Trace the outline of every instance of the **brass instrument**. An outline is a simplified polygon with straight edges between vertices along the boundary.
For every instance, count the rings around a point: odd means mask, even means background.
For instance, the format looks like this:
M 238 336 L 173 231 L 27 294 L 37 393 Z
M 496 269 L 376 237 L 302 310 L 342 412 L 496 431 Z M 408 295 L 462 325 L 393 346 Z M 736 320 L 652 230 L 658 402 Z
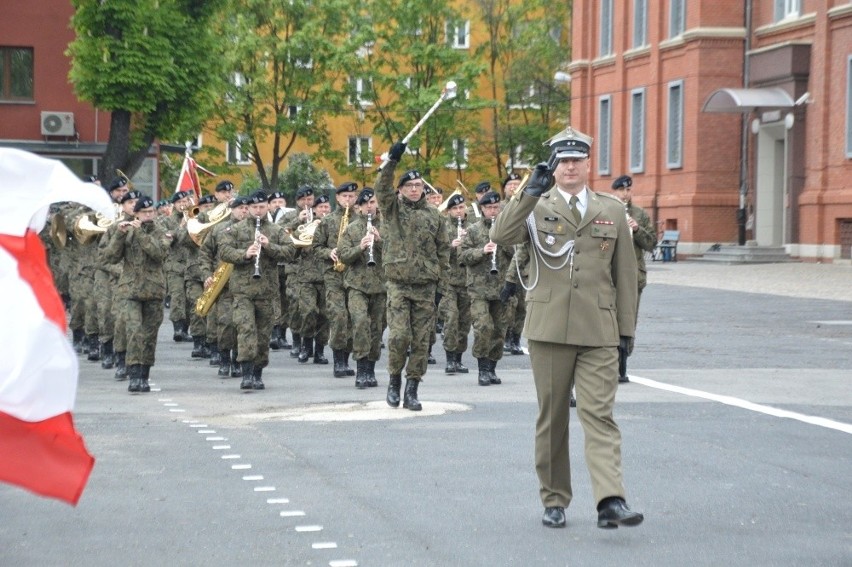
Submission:
M 58 248 L 65 248 L 67 241 L 67 229 L 64 216 L 61 212 L 57 211 L 52 216 L 50 222 L 50 227 L 49 232 L 51 239 Z
M 196 314 L 202 317 L 206 316 L 228 282 L 233 270 L 233 264 L 222 262 L 215 271 L 212 277 L 212 284 L 201 293 L 196 303 L 195 310 Z
M 113 219 L 108 218 L 101 213 L 86 213 L 77 218 L 76 222 L 74 223 L 73 234 L 80 244 L 86 245 L 107 232 L 110 226 L 113 225 L 121 213 L 121 206 L 115 203 L 115 214 Z
M 368 256 L 366 264 L 369 267 L 374 267 L 376 263 L 374 256 L 374 242 L 375 238 L 373 234 L 372 214 L 368 213 L 367 216 L 367 234 L 371 236 L 371 240 L 368 249 Z
M 217 205 L 207 213 L 208 222 L 204 223 L 197 219 L 197 213 L 188 218 L 186 226 L 189 236 L 196 245 L 200 246 L 208 233 L 215 225 L 225 220 L 230 216 L 231 212 L 228 202 L 224 202 Z M 193 208 L 197 210 L 198 206 Z
M 126 185 L 129 191 L 134 189 L 132 182 L 128 176 L 122 171 L 120 169 L 116 169 L 116 175 L 121 178 L 122 178 L 126 181 Z
M 261 276 L 260 267 L 261 249 L 258 249 L 254 264 L 254 272 L 252 275 L 252 279 L 259 279 Z M 260 228 L 261 220 L 259 216 L 256 219 L 255 244 L 260 245 L 260 234 L 261 236 Z
M 347 206 L 345 210 L 344 214 L 339 227 L 336 248 L 339 249 L 341 242 L 343 236 L 345 232 L 348 225 L 350 212 L 350 207 Z M 342 272 L 346 269 L 346 265 L 338 259 L 333 263 L 333 269 L 338 272 Z

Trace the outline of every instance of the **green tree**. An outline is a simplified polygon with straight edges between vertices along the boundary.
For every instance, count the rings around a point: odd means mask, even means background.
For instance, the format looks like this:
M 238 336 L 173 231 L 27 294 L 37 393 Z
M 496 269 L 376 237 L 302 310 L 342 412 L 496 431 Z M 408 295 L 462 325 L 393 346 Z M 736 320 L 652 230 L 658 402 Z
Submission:
M 336 149 L 330 147 L 327 119 L 341 112 L 347 100 L 339 85 L 345 80 L 344 60 L 355 48 L 348 31 L 348 23 L 353 4 L 344 0 L 232 0 L 230 14 L 221 21 L 217 33 L 222 39 L 218 53 L 227 71 L 223 76 L 227 86 L 216 107 L 214 128 L 218 136 L 252 162 L 264 188 L 277 187 L 281 166 L 300 138 L 316 149 L 316 157 L 332 157 Z M 259 150 L 259 144 L 271 139 L 271 155 L 264 156 Z
M 71 22 L 77 36 L 66 52 L 73 59 L 69 76 L 78 97 L 93 104 L 97 108 L 111 112 L 110 134 L 103 160 L 101 174 L 108 180 L 117 168 L 131 176 L 140 168 L 154 139 L 192 139 L 200 130 L 214 101 L 217 88 L 219 59 L 215 57 L 216 39 L 209 24 L 225 0 L 72 0 L 75 12 Z
M 317 168 L 313 163 L 310 156 L 304 153 L 292 153 L 287 160 L 287 166 L 280 174 L 278 180 L 278 189 L 287 195 L 288 204 L 294 204 L 296 190 L 303 185 L 308 185 L 315 189 L 315 194 L 324 193 L 330 193 L 334 188 L 331 176 L 326 170 Z

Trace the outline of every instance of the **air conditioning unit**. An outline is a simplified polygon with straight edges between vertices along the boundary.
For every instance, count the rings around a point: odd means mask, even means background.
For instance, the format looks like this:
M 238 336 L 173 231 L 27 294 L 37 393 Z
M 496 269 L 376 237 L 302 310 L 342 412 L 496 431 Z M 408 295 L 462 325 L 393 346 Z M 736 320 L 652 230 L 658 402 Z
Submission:
M 44 136 L 75 136 L 74 114 L 70 112 L 41 111 L 41 134 Z

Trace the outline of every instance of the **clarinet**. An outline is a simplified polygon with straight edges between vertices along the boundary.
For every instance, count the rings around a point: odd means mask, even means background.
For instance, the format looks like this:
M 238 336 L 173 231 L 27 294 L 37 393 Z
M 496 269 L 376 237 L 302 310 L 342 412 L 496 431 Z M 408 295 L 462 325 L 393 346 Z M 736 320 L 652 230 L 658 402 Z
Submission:
M 497 250 L 496 246 L 492 253 L 491 261 L 490 274 L 493 275 L 498 275 L 497 258 Z M 494 220 L 492 220 L 490 224 L 493 228 Z
M 260 264 L 261 250 L 259 249 L 255 258 L 254 267 L 254 272 L 252 275 L 252 279 L 259 279 L 261 276 L 260 268 Z M 260 234 L 260 228 L 261 220 L 259 216 L 256 219 L 255 244 L 259 244 Z
M 372 233 L 373 229 L 372 220 L 372 214 L 368 213 L 367 216 L 367 233 L 371 236 L 371 240 L 368 249 L 368 256 L 366 264 L 369 267 L 373 267 L 377 264 L 374 258 L 374 236 Z

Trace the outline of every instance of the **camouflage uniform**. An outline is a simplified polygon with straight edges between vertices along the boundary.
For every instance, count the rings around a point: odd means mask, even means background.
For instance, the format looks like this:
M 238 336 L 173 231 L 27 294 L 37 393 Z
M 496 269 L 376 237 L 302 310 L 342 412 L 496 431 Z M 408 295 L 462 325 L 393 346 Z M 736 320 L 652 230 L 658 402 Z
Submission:
M 356 386 L 361 387 L 377 385 L 374 372 L 375 362 L 380 359 L 382 335 L 384 331 L 387 299 L 382 271 L 381 250 L 381 242 L 375 242 L 372 248 L 372 254 L 375 266 L 367 266 L 369 248 L 364 250 L 360 249 L 360 242 L 367 233 L 366 215 L 358 215 L 350 224 L 343 236 L 338 253 L 340 260 L 348 266 L 344 273 L 344 283 L 347 294 L 349 314 L 352 325 L 352 353 L 358 364 L 359 375 L 356 375 Z M 378 230 L 381 223 L 377 217 L 371 221 Z
M 184 286 L 186 302 L 186 310 L 189 322 L 189 331 L 193 338 L 193 350 L 191 356 L 195 358 L 209 358 L 209 347 L 206 343 L 206 321 L 195 312 L 195 306 L 198 299 L 203 290 L 203 280 L 198 257 L 198 246 L 190 237 L 186 225 L 178 228 L 177 232 L 174 236 L 175 246 L 183 251 L 182 256 L 184 260 Z M 198 217 L 199 222 L 207 222 L 203 214 Z
M 163 302 L 166 286 L 163 265 L 168 255 L 170 240 L 161 226 L 153 221 L 138 228 L 131 228 L 125 232 L 117 230 L 105 249 L 104 259 L 111 263 L 123 262 L 119 285 L 125 295 L 125 309 L 128 338 L 126 361 L 131 381 L 129 391 L 149 391 L 147 380 L 150 367 L 154 365 L 158 330 L 163 320 Z
M 272 223 L 266 218 L 261 218 L 260 232 L 269 239 L 268 245 L 262 248 L 260 256 L 260 278 L 254 278 L 256 258 L 245 257 L 246 251 L 255 240 L 257 220 L 250 216 L 221 232 L 220 257 L 222 261 L 235 264 L 229 283 L 233 296 L 233 319 L 237 332 L 238 352 L 237 361 L 242 363 L 243 381 L 241 388 L 248 389 L 254 381 L 254 389 L 263 389 L 261 378 L 262 371 L 269 363 L 269 338 L 273 324 L 272 297 L 277 291 L 277 261 L 294 257 L 295 249 L 282 228 Z
M 494 264 L 494 254 L 484 253 L 482 249 L 490 241 L 489 232 L 492 222 L 484 219 L 469 228 L 462 244 L 460 260 L 466 266 L 468 291 L 471 298 L 471 315 L 474 332 L 473 355 L 480 362 L 480 374 L 479 379 L 481 385 L 501 383 L 494 373 L 494 366 L 502 358 L 505 327 L 503 312 L 503 305 L 500 301 L 500 294 L 508 267 L 512 259 L 512 246 L 499 246 L 496 251 L 496 260 L 497 274 L 490 274 L 491 269 Z
M 320 259 L 312 247 L 297 247 L 299 261 L 298 268 L 293 275 L 298 293 L 297 299 L 300 322 L 299 332 L 302 343 L 299 358 L 299 362 L 306 362 L 309 357 L 313 356 L 316 362 L 320 362 L 324 358 L 322 352 L 329 339 L 329 329 L 326 313 L 324 281 L 323 274 L 327 260 Z
M 470 304 L 470 298 L 466 286 L 466 270 L 459 257 L 461 250 L 460 246 L 455 248 L 451 247 L 449 267 L 442 280 L 442 298 L 439 310 L 444 320 L 443 333 L 443 345 L 447 353 L 447 373 L 466 372 L 467 370 L 461 363 L 461 356 L 466 351 L 468 344 L 468 336 L 471 325 Z M 448 218 L 446 225 L 447 237 L 450 242 L 456 239 L 459 233 L 458 219 Z M 462 220 L 461 228 L 465 230 L 467 218 Z
M 75 241 L 77 256 L 76 264 L 69 273 L 69 279 L 72 303 L 71 310 L 71 330 L 81 330 L 86 338 L 86 345 L 97 344 L 98 325 L 96 304 L 93 291 L 94 283 L 94 275 L 97 263 L 97 245 L 94 241 L 84 244 Z M 79 207 L 69 215 L 73 221 L 68 226 L 72 226 L 84 215 L 93 212 L 86 207 Z
M 169 310 L 170 308 L 169 318 L 173 323 L 175 331 L 174 335 L 176 340 L 182 341 L 188 338 L 187 334 L 189 321 L 188 316 L 188 308 L 184 281 L 186 269 L 186 248 L 177 245 L 177 235 L 180 230 L 184 214 L 175 209 L 170 216 L 157 218 L 159 223 L 173 236 L 170 252 L 165 264 L 165 269 L 168 290 L 170 297 Z
M 520 345 L 520 339 L 526 314 L 526 303 L 524 299 L 518 276 L 518 267 L 520 263 L 520 270 L 526 283 L 526 275 L 528 270 L 529 256 L 528 248 L 524 245 L 515 245 L 512 260 L 506 274 L 506 282 L 514 286 L 513 293 L 504 304 L 504 325 L 506 329 L 506 339 L 503 351 L 517 355 L 525 354 Z
M 126 353 L 126 327 L 123 318 L 119 324 L 119 315 L 123 315 L 123 304 L 114 297 L 122 271 L 123 261 L 113 262 L 107 262 L 106 251 L 109 244 L 116 234 L 118 223 L 134 219 L 122 212 L 118 214 L 116 220 L 101 237 L 98 244 L 99 257 L 98 270 L 95 276 L 95 285 L 94 292 L 98 300 L 98 314 L 100 323 L 99 330 L 104 360 L 102 366 L 106 369 L 113 367 L 111 361 L 115 352 L 115 342 L 116 334 L 122 335 L 119 341 L 122 348 L 119 352 Z
M 302 321 L 299 312 L 299 305 L 298 298 L 299 284 L 295 276 L 299 266 L 298 258 L 294 261 L 285 261 L 279 267 L 279 286 L 282 296 L 281 300 L 282 308 L 282 337 L 285 330 L 289 327 L 293 335 L 293 343 L 290 357 L 297 357 L 301 347 L 301 337 L 300 332 Z M 285 213 L 277 223 L 285 229 L 286 234 L 291 234 L 300 223 L 298 218 L 299 210 L 295 209 Z
M 424 194 L 416 203 L 398 197 L 392 182 L 397 161 L 389 160 L 376 183 L 375 190 L 383 220 L 382 258 L 388 296 L 387 314 L 389 331 L 388 346 L 388 369 L 391 376 L 388 394 L 388 404 L 399 403 L 399 390 L 402 370 L 406 371 L 406 400 L 410 396 L 416 403 L 417 385 L 427 370 L 429 335 L 435 324 L 435 296 L 438 282 L 449 267 L 450 247 L 446 232 L 441 229 L 440 213 L 428 204 Z M 418 401 L 412 409 L 421 409 Z

